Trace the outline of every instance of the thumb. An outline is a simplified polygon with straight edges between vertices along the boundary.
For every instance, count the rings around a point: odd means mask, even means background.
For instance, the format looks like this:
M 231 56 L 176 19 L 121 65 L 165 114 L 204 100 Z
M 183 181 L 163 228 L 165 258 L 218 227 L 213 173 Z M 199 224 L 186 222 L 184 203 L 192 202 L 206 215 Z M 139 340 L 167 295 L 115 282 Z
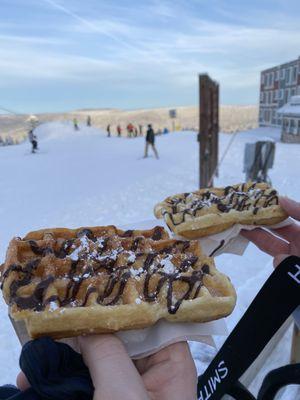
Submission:
M 281 205 L 288 214 L 288 215 L 292 217 L 298 221 L 300 221 L 300 203 L 288 198 L 289 197 L 280 197 L 279 200 L 280 205 Z
M 20 372 L 17 377 L 16 381 L 18 389 L 22 391 L 24 391 L 30 387 L 30 385 L 24 373 L 22 372 Z

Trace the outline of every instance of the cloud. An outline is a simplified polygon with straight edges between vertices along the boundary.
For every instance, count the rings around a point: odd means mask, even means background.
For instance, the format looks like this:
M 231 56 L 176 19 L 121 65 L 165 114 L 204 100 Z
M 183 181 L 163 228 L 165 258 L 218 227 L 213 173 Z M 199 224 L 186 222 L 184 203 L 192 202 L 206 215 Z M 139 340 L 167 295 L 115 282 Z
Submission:
M 110 7 L 106 4 L 91 0 L 91 7 L 80 10 L 81 2 L 54 0 L 41 0 L 49 19 L 43 36 L 25 34 L 21 36 L 14 33 L 4 34 L 0 22 L 0 86 L 22 85 L 22 81 L 30 81 L 32 85 L 57 81 L 61 82 L 63 88 L 64 82 L 104 84 L 113 87 L 130 88 L 134 87 L 142 93 L 145 88 L 157 88 L 159 97 L 162 93 L 172 90 L 180 95 L 184 91 L 191 93 L 190 99 L 194 99 L 198 72 L 208 72 L 221 83 L 221 88 L 239 91 L 242 100 L 244 90 L 252 91 L 255 102 L 258 90 L 259 72 L 264 68 L 296 57 L 295 49 L 299 48 L 300 34 L 300 27 L 292 22 L 286 29 L 272 20 L 272 10 L 264 25 L 254 19 L 232 14 L 230 8 L 225 12 L 216 1 L 211 1 L 215 12 L 224 16 L 222 20 L 202 12 L 202 1 L 198 2 L 198 12 L 195 12 L 196 1 L 187 2 L 153 1 L 132 3 L 132 7 L 128 10 L 116 2 Z M 253 9 L 248 15 L 255 15 Z M 98 11 L 92 14 L 91 9 Z
M 49 45 L 58 46 L 63 45 L 68 43 L 67 40 L 61 38 L 53 37 L 44 37 L 30 36 L 10 35 L 0 34 L 0 45 L 4 45 L 9 43 L 11 45 L 25 44 L 42 45 Z

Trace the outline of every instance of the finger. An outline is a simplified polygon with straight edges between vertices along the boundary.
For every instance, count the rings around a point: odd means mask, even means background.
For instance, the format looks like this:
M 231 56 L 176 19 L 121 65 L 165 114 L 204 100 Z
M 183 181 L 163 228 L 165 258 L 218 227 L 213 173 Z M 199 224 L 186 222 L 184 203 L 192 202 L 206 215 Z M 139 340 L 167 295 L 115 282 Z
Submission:
M 280 197 L 279 200 L 280 205 L 281 205 L 288 214 L 288 215 L 292 217 L 298 221 L 300 221 L 300 203 L 288 198 L 289 197 Z
M 289 254 L 289 243 L 275 236 L 271 233 L 261 228 L 258 228 L 251 231 L 243 230 L 241 232 L 242 235 L 252 242 L 261 250 L 265 252 L 274 257 L 279 254 Z
M 21 371 L 18 375 L 16 381 L 17 387 L 22 391 L 24 391 L 30 387 L 30 385 L 24 373 Z
M 280 236 L 284 239 L 290 242 L 292 242 L 299 234 L 300 236 L 300 225 L 295 223 L 292 224 L 281 228 L 273 229 L 272 230 L 275 234 Z
M 197 376 L 195 365 L 193 360 L 187 343 L 182 342 L 171 345 L 154 355 L 148 358 L 153 360 L 149 363 L 149 368 L 143 375 L 143 379 L 146 387 L 152 396 L 149 397 L 164 400 L 179 400 L 194 399 L 196 398 Z
M 142 379 L 129 356 L 123 344 L 115 335 L 109 334 L 89 336 L 79 338 L 79 344 L 85 362 L 88 366 L 95 389 L 96 394 L 95 398 L 114 399 L 130 400 L 135 399 L 148 400 L 148 396 L 143 384 Z

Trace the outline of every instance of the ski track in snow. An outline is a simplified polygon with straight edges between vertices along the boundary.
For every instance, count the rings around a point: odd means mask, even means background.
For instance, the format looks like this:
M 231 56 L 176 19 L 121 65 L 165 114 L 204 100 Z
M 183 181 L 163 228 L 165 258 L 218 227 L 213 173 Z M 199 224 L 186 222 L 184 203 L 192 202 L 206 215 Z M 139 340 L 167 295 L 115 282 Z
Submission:
M 49 123 L 39 126 L 36 131 L 39 141 L 40 153 L 30 155 L 30 144 L 26 143 L 16 146 L 0 148 L 0 186 L 1 190 L 0 211 L 0 256 L 3 261 L 9 240 L 14 236 L 22 236 L 28 231 L 46 227 L 66 226 L 71 227 L 108 224 L 122 225 L 138 221 L 153 219 L 153 205 L 168 195 L 197 189 L 198 180 L 198 145 L 195 132 L 179 132 L 157 137 L 156 142 L 160 160 L 154 158 L 142 159 L 144 148 L 144 138 L 129 139 L 113 137 L 107 138 L 105 133 L 93 128 L 82 128 L 76 133 L 68 123 Z M 259 128 L 259 129 L 238 133 L 220 169 L 219 178 L 215 180 L 215 184 L 221 186 L 244 181 L 244 175 L 242 171 L 244 148 L 245 144 L 268 138 L 276 141 L 275 166 L 269 173 L 273 184 L 281 193 L 300 200 L 300 190 L 296 183 L 299 175 L 300 145 L 279 143 L 279 131 L 275 129 Z M 233 328 L 271 272 L 272 266 L 271 258 L 250 244 L 243 257 L 227 254 L 219 256 L 216 260 L 217 268 L 229 276 L 237 289 L 238 297 L 237 305 L 232 315 L 226 319 L 230 331 Z M 18 361 L 20 346 L 7 316 L 7 308 L 1 298 L 0 311 L 2 320 L 0 334 L 0 384 L 13 383 L 18 370 Z M 288 363 L 290 340 L 289 331 L 268 361 L 267 366 L 250 388 L 256 393 L 264 375 L 271 369 Z M 196 343 L 191 343 L 191 347 L 198 371 L 202 372 L 215 354 L 215 349 Z M 230 140 L 230 135 L 220 134 L 220 156 Z M 217 337 L 216 341 L 219 347 L 225 339 Z M 291 400 L 292 396 L 288 394 L 281 398 Z

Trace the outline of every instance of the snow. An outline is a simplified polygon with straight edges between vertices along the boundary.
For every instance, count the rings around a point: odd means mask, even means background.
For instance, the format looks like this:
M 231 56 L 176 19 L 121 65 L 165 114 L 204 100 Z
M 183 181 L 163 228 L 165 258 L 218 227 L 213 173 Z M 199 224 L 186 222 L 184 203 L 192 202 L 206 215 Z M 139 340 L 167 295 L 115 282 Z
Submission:
M 198 146 L 196 134 L 192 132 L 179 132 L 157 137 L 156 144 L 161 159 L 157 160 L 153 157 L 142 159 L 144 148 L 144 138 L 129 139 L 113 137 L 107 138 L 104 132 L 93 128 L 84 128 L 76 133 L 68 123 L 49 123 L 38 126 L 37 133 L 39 141 L 40 153 L 30 154 L 30 143 L 0 148 L 0 186 L 1 190 L 0 211 L 0 259 L 4 260 L 6 248 L 10 239 L 14 236 L 21 236 L 32 230 L 48 227 L 66 226 L 71 228 L 107 224 L 123 225 L 137 221 L 148 220 L 153 217 L 153 207 L 156 203 L 171 194 L 196 190 L 198 182 Z M 244 148 L 245 144 L 259 140 L 263 137 L 276 141 L 276 151 L 274 167 L 269 174 L 274 186 L 281 194 L 300 199 L 299 176 L 300 144 L 279 143 L 280 131 L 276 129 L 260 128 L 255 130 L 239 133 L 234 140 L 231 147 L 220 168 L 220 175 L 214 184 L 222 186 L 244 181 L 244 176 L 242 172 Z M 219 256 L 216 260 L 217 267 L 229 276 L 237 290 L 238 298 L 237 305 L 231 316 L 227 318 L 229 330 L 233 328 L 273 269 L 271 258 L 250 244 L 243 257 L 226 254 Z M 7 316 L 7 307 L 1 299 L 0 310 L 2 320 L 0 334 L 0 384 L 13 383 L 18 370 L 18 359 L 20 351 L 20 345 Z M 268 362 L 263 373 L 278 366 L 288 363 L 290 348 L 290 331 Z M 199 373 L 203 370 L 216 352 L 212 349 L 192 342 L 191 347 Z M 233 136 L 220 134 L 220 156 Z M 263 378 L 263 374 L 259 374 L 251 389 L 255 392 Z M 217 338 L 218 346 L 224 338 Z M 292 399 L 288 396 L 282 399 Z
M 279 109 L 277 111 L 278 114 L 283 114 L 284 116 L 291 115 L 300 116 L 300 96 L 298 95 L 296 96 L 292 96 L 289 102 Z

